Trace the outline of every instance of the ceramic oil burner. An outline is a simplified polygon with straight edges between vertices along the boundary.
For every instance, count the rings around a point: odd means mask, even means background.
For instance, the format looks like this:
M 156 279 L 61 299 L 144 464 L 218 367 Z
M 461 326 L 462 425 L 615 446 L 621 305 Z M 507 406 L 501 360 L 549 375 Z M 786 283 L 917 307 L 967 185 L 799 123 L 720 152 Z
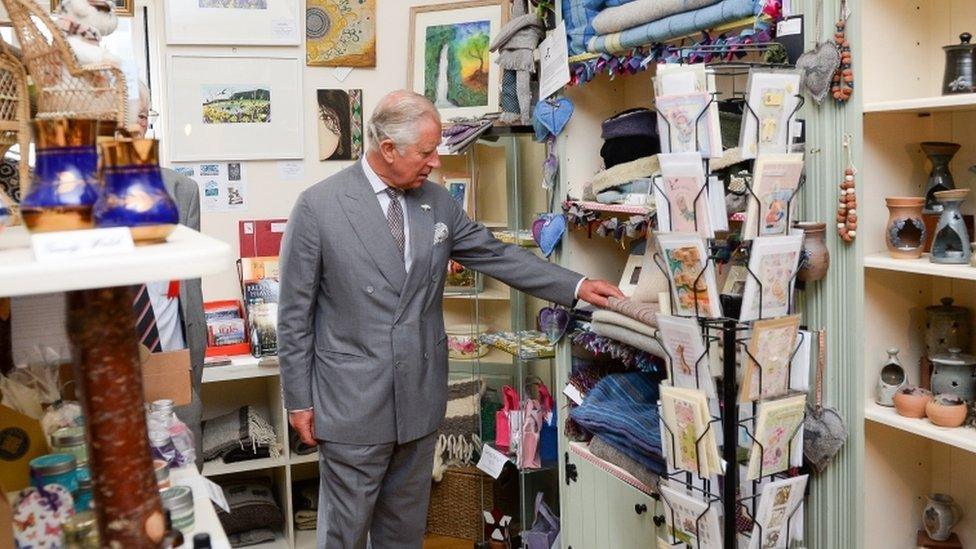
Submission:
M 907 377 L 898 357 L 899 348 L 891 348 L 887 350 L 888 358 L 879 376 L 877 390 L 877 403 L 883 406 L 892 407 L 894 406 L 893 398 L 897 391 L 907 383 Z
M 926 415 L 933 424 L 944 427 L 959 427 L 964 423 L 967 416 L 968 408 L 967 403 L 962 399 L 957 396 L 949 394 L 939 394 L 926 404 Z
M 950 495 L 936 493 L 929 497 L 926 505 L 922 513 L 923 524 L 930 539 L 934 541 L 946 541 L 950 536 L 952 528 L 962 519 L 963 511 Z
M 795 222 L 794 227 L 801 229 L 804 235 L 801 252 L 805 262 L 797 275 L 798 280 L 806 282 L 819 281 L 825 277 L 829 267 L 829 253 L 825 243 L 825 234 L 826 224 L 817 222 Z
M 931 356 L 932 366 L 931 387 L 933 392 L 937 394 L 950 394 L 955 395 L 969 402 L 973 402 L 976 397 L 976 357 L 962 353 L 961 349 L 954 347 L 944 353 Z
M 917 259 L 922 255 L 925 238 L 925 227 L 921 212 L 926 200 L 918 197 L 886 197 L 886 204 L 889 210 L 889 218 L 886 226 L 885 243 L 891 257 L 898 259 Z
M 899 415 L 912 418 L 925 418 L 926 406 L 932 398 L 932 393 L 926 389 L 909 385 L 905 385 L 896 392 L 893 400 L 896 411 Z
M 971 44 L 972 34 L 965 32 L 959 35 L 960 43 L 942 47 L 946 55 L 946 60 L 942 91 L 943 95 L 976 92 L 976 81 L 974 81 L 974 65 L 976 53 L 976 45 Z
M 926 356 L 930 357 L 947 352 L 949 348 L 969 349 L 971 337 L 971 317 L 969 309 L 953 305 L 953 299 L 945 296 L 941 301 L 941 305 L 926 307 L 925 343 L 926 347 Z
M 104 184 L 102 196 L 94 208 L 94 219 L 97 227 L 129 227 L 137 244 L 146 244 L 164 241 L 178 223 L 178 213 L 174 202 L 165 189 L 158 164 L 158 141 L 151 139 L 121 139 L 102 144 L 103 163 L 102 176 Z
M 92 209 L 98 198 L 96 169 L 98 160 L 95 144 L 98 122 L 94 120 L 61 119 L 57 120 L 38 120 L 34 122 L 36 141 L 36 161 L 34 181 L 21 201 L 20 212 L 24 223 L 31 232 L 41 232 L 86 229 L 93 227 Z
M 932 169 L 928 178 L 925 194 L 925 206 L 923 212 L 928 213 L 941 213 L 943 207 L 937 200 L 934 193 L 955 188 L 953 176 L 949 170 L 950 161 L 960 148 L 960 144 L 945 142 L 923 142 L 919 145 L 932 164 Z
M 962 204 L 969 192 L 969 189 L 955 189 L 953 190 L 936 192 L 935 196 L 943 207 L 936 229 L 931 249 L 930 261 L 934 263 L 949 264 L 969 264 L 971 253 L 969 236 L 960 209 Z

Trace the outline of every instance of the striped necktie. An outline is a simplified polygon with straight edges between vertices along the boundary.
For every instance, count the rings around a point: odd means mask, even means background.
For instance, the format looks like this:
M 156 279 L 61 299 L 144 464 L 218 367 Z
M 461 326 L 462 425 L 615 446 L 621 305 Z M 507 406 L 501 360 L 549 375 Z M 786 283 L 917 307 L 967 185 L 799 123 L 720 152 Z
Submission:
M 156 320 L 148 292 L 147 286 L 144 284 L 136 287 L 136 296 L 133 303 L 133 308 L 136 320 L 136 326 L 138 341 L 153 353 L 162 351 L 160 339 L 156 323 Z

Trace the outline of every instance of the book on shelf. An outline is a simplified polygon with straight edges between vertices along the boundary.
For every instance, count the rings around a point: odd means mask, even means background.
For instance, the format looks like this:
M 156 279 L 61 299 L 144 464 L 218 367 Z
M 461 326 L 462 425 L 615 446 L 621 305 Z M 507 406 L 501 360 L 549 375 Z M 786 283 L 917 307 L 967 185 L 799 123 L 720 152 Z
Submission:
M 280 287 L 279 279 L 279 262 L 278 257 L 263 256 L 240 259 L 238 268 L 241 281 L 243 299 L 245 307 L 251 354 L 257 358 L 277 354 L 277 318 Z

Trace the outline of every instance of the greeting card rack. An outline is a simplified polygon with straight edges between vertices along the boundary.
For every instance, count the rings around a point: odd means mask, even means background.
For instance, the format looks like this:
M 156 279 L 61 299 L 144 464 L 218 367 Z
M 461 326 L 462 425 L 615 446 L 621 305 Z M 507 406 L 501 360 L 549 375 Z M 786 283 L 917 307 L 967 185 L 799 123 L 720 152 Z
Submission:
M 696 294 L 694 315 L 680 315 L 676 309 L 673 297 L 670 304 L 671 315 L 696 319 L 706 343 L 705 350 L 693 363 L 697 389 L 701 390 L 702 368 L 709 369 L 710 355 L 715 347 L 721 348 L 722 376 L 718 395 L 720 402 L 717 415 L 710 414 L 705 428 L 695 440 L 695 471 L 681 469 L 677 460 L 678 439 L 670 425 L 662 420 L 661 424 L 670 442 L 668 470 L 661 478 L 685 488 L 688 492 L 701 494 L 706 508 L 696 518 L 694 528 L 694 543 L 680 538 L 674 528 L 669 533 L 669 546 L 702 548 L 703 521 L 716 503 L 722 507 L 723 549 L 737 549 L 739 535 L 758 535 L 764 540 L 763 526 L 756 518 L 760 487 L 763 482 L 791 477 L 788 472 L 792 466 L 796 443 L 806 416 L 805 411 L 786 441 L 786 467 L 766 474 L 767 449 L 757 437 L 756 428 L 758 409 L 758 401 L 751 401 L 751 416 L 741 417 L 736 379 L 737 365 L 737 352 L 740 348 L 757 367 L 759 399 L 766 395 L 763 376 L 765 368 L 748 348 L 749 338 L 742 335 L 752 330 L 750 323 L 727 317 L 710 318 L 702 316 L 697 295 L 701 280 L 711 263 L 730 256 L 726 253 L 712 250 L 692 288 Z M 702 476 L 703 443 L 715 424 L 722 425 L 721 458 L 725 465 L 718 492 L 712 487 L 715 482 L 711 476 Z M 752 495 L 740 497 L 739 432 L 743 432 L 752 445 L 751 454 L 758 454 L 759 466 L 758 474 L 751 479 Z M 659 330 L 656 336 L 666 357 L 668 378 L 674 380 L 675 359 L 668 351 Z M 801 332 L 796 346 L 790 355 L 786 373 L 787 385 L 793 376 L 793 364 L 806 336 Z M 797 505 L 786 518 L 786 546 L 791 543 L 794 516 L 802 505 Z M 752 270 L 746 267 L 748 273 L 758 284 L 759 319 L 763 319 L 762 306 L 764 299 L 762 283 Z M 654 262 L 665 274 L 671 296 L 675 296 L 673 283 L 667 273 L 660 254 L 654 253 Z M 673 505 L 659 488 L 656 496 L 665 500 L 671 524 L 678 524 Z M 739 532 L 738 522 L 741 512 L 749 521 L 756 532 Z M 805 259 L 801 257 L 790 281 L 790 288 Z M 668 522 L 668 516 L 655 516 L 655 522 L 659 527 Z M 787 302 L 787 314 L 792 313 L 793 303 L 792 296 Z M 803 392 L 792 391 L 780 396 L 792 396 Z

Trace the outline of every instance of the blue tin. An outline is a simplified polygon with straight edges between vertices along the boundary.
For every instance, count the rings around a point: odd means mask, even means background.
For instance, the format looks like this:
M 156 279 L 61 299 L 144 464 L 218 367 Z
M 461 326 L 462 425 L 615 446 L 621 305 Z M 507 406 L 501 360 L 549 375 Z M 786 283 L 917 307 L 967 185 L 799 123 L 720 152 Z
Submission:
M 78 482 L 78 490 L 75 496 L 75 509 L 78 513 L 91 510 L 93 497 L 92 488 L 92 481 L 89 469 L 86 467 L 78 467 L 76 470 Z
M 75 456 L 71 454 L 46 454 L 33 459 L 29 462 L 31 481 L 32 486 L 40 488 L 49 484 L 59 484 L 74 495 L 78 490 L 78 475 Z

